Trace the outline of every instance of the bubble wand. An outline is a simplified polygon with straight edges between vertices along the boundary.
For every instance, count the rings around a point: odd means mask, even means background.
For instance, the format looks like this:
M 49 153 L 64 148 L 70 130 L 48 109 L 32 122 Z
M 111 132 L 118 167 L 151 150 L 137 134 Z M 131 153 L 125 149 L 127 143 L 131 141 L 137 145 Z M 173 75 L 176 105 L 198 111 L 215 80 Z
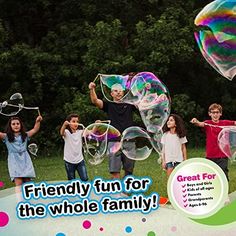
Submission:
M 99 79 L 101 74 L 98 74 L 93 81 L 94 84 L 97 80 L 98 79 Z
M 20 104 L 18 105 L 10 104 L 5 101 L 4 102 L 0 104 L 2 106 L 0 107 L 5 107 L 7 106 L 12 107 L 19 108 L 19 111 L 17 111 L 16 115 L 20 110 L 24 109 L 29 110 L 37 110 L 39 115 L 40 116 L 41 116 L 40 112 L 39 107 L 27 107 Z M 4 115 L 9 116 L 11 116 L 11 114 L 5 114 L 4 112 Z

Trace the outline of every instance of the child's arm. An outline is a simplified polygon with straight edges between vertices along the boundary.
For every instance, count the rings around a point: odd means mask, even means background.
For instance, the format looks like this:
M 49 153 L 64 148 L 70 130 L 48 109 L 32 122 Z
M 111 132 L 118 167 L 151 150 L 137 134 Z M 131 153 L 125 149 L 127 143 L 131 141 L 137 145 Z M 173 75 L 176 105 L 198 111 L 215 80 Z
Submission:
M 181 148 L 182 150 L 183 156 L 183 160 L 186 160 L 187 158 L 187 149 L 185 144 L 186 143 L 182 144 Z
M 85 138 L 91 134 L 95 134 L 95 132 L 96 132 L 98 127 L 97 127 L 95 124 L 91 130 L 85 129 L 84 130 L 83 134 L 81 135 Z M 96 120 L 95 123 L 101 123 L 101 120 Z
M 0 132 L 0 138 L 1 140 L 5 138 L 4 137 L 6 136 L 6 133 L 4 133 Z
M 200 127 L 204 127 L 205 125 L 205 123 L 203 122 L 199 122 L 201 121 L 197 120 L 197 118 L 194 118 L 189 122 L 195 125 L 196 126 Z
M 167 169 L 166 168 L 166 160 L 165 159 L 164 146 L 161 154 L 162 166 L 163 170 Z
M 91 102 L 97 106 L 95 107 L 99 107 L 97 108 L 102 109 L 103 107 L 103 101 L 100 99 L 98 99 L 95 89 L 96 86 L 94 82 L 92 82 L 89 84 L 90 96 Z
M 65 136 L 65 130 L 70 123 L 70 122 L 66 120 L 61 127 L 60 131 L 60 135 L 63 136 Z
M 31 137 L 39 131 L 40 127 L 40 123 L 42 120 L 43 119 L 42 116 L 38 116 L 36 119 L 35 124 L 33 128 L 32 130 L 31 128 L 31 130 L 27 132 L 29 138 L 30 137 Z

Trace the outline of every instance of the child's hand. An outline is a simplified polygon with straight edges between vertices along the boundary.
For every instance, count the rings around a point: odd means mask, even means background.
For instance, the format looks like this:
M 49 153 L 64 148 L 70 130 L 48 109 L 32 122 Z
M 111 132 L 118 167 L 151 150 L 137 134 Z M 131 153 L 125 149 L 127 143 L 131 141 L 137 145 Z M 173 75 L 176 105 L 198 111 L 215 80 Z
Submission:
M 95 123 L 101 123 L 101 120 L 96 120 Z
M 195 124 L 199 122 L 196 118 L 193 118 L 190 122 L 190 123 Z
M 92 90 L 90 89 L 95 89 L 96 85 L 94 82 L 90 82 L 89 85 L 89 89 Z
M 67 127 L 68 126 L 70 125 L 70 122 L 66 120 L 63 124 L 63 126 Z
M 39 115 L 36 119 L 36 123 L 41 122 L 43 119 L 41 115 Z

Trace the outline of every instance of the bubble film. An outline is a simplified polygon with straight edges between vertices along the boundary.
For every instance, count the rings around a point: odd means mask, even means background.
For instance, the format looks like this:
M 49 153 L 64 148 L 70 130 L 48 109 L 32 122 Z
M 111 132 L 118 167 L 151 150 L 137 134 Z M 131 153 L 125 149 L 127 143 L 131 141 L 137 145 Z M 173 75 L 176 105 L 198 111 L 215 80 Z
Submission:
M 122 133 L 122 137 L 121 144 L 122 152 L 129 158 L 133 160 L 144 160 L 149 157 L 153 149 L 151 142 L 151 139 L 147 132 L 143 129 L 139 127 L 135 126 L 128 128 Z
M 3 101 L 5 102 L 0 103 L 0 112 L 2 115 L 9 116 L 14 116 L 18 114 L 18 112 L 22 110 L 24 106 L 24 101 L 22 95 L 20 93 L 16 93 L 12 95 L 9 100 Z
M 110 124 L 100 123 L 94 123 L 85 128 L 84 132 L 86 148 L 87 153 L 94 159 L 90 163 L 94 161 L 95 163 L 100 161 L 99 160 L 105 155 L 107 148 L 107 143 L 115 141 L 120 140 L 120 132 L 112 126 Z M 116 149 L 113 150 L 116 151 Z
M 106 87 L 111 89 L 113 85 L 118 84 L 124 89 L 124 96 L 119 98 L 118 101 L 123 103 L 127 103 L 136 105 L 140 112 L 143 121 L 146 127 L 148 132 L 155 133 L 159 131 L 165 123 L 170 113 L 170 96 L 167 88 L 153 73 L 149 72 L 141 72 L 131 77 L 129 76 L 101 75 L 101 80 L 102 87 Z M 107 93 L 105 93 L 103 88 L 102 90 L 106 99 L 113 102 L 113 98 L 109 97 Z
M 37 156 L 38 148 L 37 144 L 33 143 L 32 143 L 28 145 L 28 150 L 32 155 Z
M 225 155 L 233 160 L 235 160 L 236 156 L 236 127 L 227 127 L 222 129 L 218 136 L 218 144 L 220 148 Z
M 112 90 L 116 89 L 120 91 L 122 91 L 122 96 L 118 97 L 116 101 L 117 102 L 121 102 L 124 98 L 128 96 L 129 98 L 129 94 L 131 85 L 132 78 L 128 75 L 106 75 L 100 74 L 100 81 L 103 95 L 108 101 L 112 101 L 113 102 L 114 100 L 111 94 Z M 135 98 L 130 98 L 129 100 L 132 104 L 135 102 Z
M 156 133 L 149 133 L 149 135 L 151 138 L 151 143 L 156 152 L 159 154 L 163 151 L 162 150 L 161 138 L 163 134 L 162 130 L 160 130 Z
M 141 72 L 136 74 L 120 75 L 107 75 L 99 74 L 100 81 L 103 94 L 106 99 L 111 102 L 128 103 L 136 106 L 139 111 L 147 132 L 146 131 L 144 136 L 143 129 L 137 130 L 137 127 L 125 130 L 122 135 L 122 140 L 126 140 L 127 136 L 132 136 L 133 142 L 139 144 L 140 142 L 135 140 L 142 139 L 148 140 L 148 146 L 141 147 L 138 151 L 138 156 L 132 158 L 133 153 L 129 153 L 124 146 L 124 142 L 122 142 L 121 147 L 124 153 L 131 159 L 139 160 L 140 159 L 144 159 L 151 154 L 149 152 L 150 148 L 146 148 L 151 144 L 154 149 L 159 153 L 161 152 L 161 146 L 160 142 L 162 133 L 161 132 L 163 126 L 167 120 L 170 114 L 170 97 L 169 92 L 165 85 L 151 72 Z M 111 147 L 109 151 L 115 152 L 115 150 L 119 150 L 120 146 L 116 144 L 113 149 Z M 115 89 L 118 95 L 114 95 L 113 90 Z M 144 158 L 140 157 L 144 154 Z
M 217 71 L 227 79 L 232 80 L 236 74 L 236 0 L 216 0 L 204 7 L 202 11 L 196 16 L 195 21 L 195 25 L 198 27 L 194 35 L 199 47 L 202 54 L 209 64 Z
M 84 148 L 85 159 L 92 165 L 97 165 L 101 163 L 104 159 L 104 155 L 102 156 L 100 156 L 96 154 L 97 152 L 97 148 L 95 146 L 88 144 L 87 143 L 85 150 Z

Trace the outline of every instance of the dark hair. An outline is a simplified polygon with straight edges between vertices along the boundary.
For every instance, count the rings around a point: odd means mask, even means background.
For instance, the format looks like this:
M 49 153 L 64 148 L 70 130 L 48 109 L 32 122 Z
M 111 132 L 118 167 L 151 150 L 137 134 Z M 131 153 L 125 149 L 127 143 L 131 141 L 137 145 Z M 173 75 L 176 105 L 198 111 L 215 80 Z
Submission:
M 179 115 L 175 114 L 170 114 L 170 116 L 169 115 L 168 119 L 163 128 L 163 131 L 164 133 L 170 130 L 167 126 L 167 123 L 170 117 L 173 117 L 174 121 L 175 119 L 176 127 L 176 132 L 179 138 L 185 137 L 187 132 L 186 131 L 184 124 L 184 121 L 183 120 Z
M 22 141 L 23 142 L 24 142 L 27 136 L 27 134 L 25 130 L 25 128 L 20 118 L 18 117 L 11 117 L 8 121 L 7 126 L 6 124 L 5 132 L 7 135 L 9 142 L 14 142 L 15 140 L 15 136 L 11 126 L 11 122 L 14 120 L 18 120 L 20 124 L 21 127 L 20 130 Z
M 75 113 L 71 113 L 73 114 L 69 114 L 66 119 L 66 120 L 70 122 L 72 118 L 78 118 L 79 120 L 79 115 Z M 72 132 L 72 131 L 69 125 L 67 128 L 70 132 L 71 134 Z

